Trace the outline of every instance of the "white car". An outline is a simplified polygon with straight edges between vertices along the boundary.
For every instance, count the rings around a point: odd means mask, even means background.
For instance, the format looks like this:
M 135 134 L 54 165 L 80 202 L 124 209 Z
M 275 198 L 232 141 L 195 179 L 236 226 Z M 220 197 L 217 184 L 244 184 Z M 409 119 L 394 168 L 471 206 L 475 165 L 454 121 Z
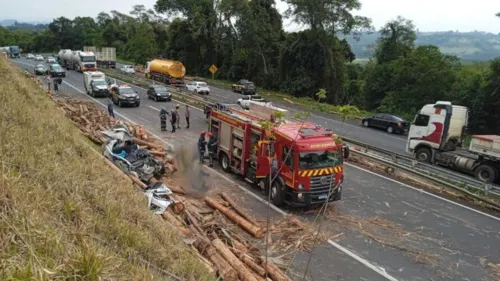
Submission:
M 40 55 L 36 55 L 35 58 L 36 61 L 43 61 L 44 59 L 44 57 Z
M 243 97 L 238 99 L 237 104 L 241 106 L 242 108 L 249 109 L 250 102 L 251 103 L 258 103 L 265 104 L 268 102 L 261 97 L 262 96 L 256 95 L 249 95 L 247 96 L 243 96 Z
M 209 95 L 210 91 L 210 90 L 207 83 L 203 82 L 196 81 L 192 81 L 185 85 L 188 92 L 189 91 L 198 94 L 202 94 Z
M 36 57 L 34 55 L 30 53 L 31 54 L 27 54 L 26 57 L 28 59 L 33 59 Z
M 121 73 L 122 72 L 128 74 L 135 74 L 135 70 L 133 66 L 131 65 L 125 65 L 120 68 Z

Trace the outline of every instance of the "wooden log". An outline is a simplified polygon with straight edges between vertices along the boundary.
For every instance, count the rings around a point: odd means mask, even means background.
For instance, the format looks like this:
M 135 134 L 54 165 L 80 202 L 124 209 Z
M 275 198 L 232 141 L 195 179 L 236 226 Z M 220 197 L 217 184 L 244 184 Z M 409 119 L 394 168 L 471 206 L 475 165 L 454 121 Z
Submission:
M 240 226 L 245 230 L 257 238 L 261 238 L 263 234 L 263 231 L 258 227 L 252 224 L 231 210 L 225 207 L 220 204 L 215 200 L 209 197 L 205 198 L 205 202 L 213 208 L 218 210 L 224 214 L 235 223 Z
M 259 226 L 259 223 L 257 222 L 242 210 L 242 208 L 237 205 L 227 193 L 223 192 L 220 195 L 224 200 L 228 202 L 233 209 L 241 216 L 256 226 Z
M 149 152 L 153 155 L 157 157 L 160 157 L 161 158 L 166 156 L 166 153 L 164 152 L 162 152 L 154 150 L 149 150 Z
M 203 230 L 200 226 L 197 221 L 193 216 L 188 210 L 185 211 L 186 217 L 187 217 L 189 221 L 200 234 L 204 235 L 204 231 Z
M 166 221 L 170 223 L 177 231 L 178 229 L 179 234 L 186 237 L 187 236 L 191 236 L 192 234 L 192 232 L 179 221 L 177 220 L 173 214 L 172 214 L 167 210 L 162 214 L 162 218 Z
M 242 261 L 257 274 L 257 275 L 261 277 L 265 277 L 266 273 L 265 269 L 256 263 L 254 260 L 244 253 L 234 248 L 231 248 L 232 252 Z
M 138 186 L 143 189 L 147 188 L 147 185 L 141 181 L 141 180 L 134 176 L 130 175 L 129 174 L 129 178 L 133 181 L 132 182 Z
M 258 281 L 254 276 L 250 270 L 232 253 L 220 239 L 213 239 L 212 244 L 217 250 L 231 266 L 235 269 L 238 274 L 239 278 L 243 280 L 244 281 Z
M 160 145 L 152 143 L 153 142 L 148 142 L 138 138 L 134 138 L 134 143 L 138 145 L 145 146 L 146 146 L 152 149 L 164 149 Z
M 281 269 L 269 260 L 267 261 L 267 265 L 266 267 L 266 262 L 264 258 L 262 260 L 262 266 L 266 271 L 267 269 L 268 277 L 269 277 L 274 281 L 291 281 L 281 270 Z

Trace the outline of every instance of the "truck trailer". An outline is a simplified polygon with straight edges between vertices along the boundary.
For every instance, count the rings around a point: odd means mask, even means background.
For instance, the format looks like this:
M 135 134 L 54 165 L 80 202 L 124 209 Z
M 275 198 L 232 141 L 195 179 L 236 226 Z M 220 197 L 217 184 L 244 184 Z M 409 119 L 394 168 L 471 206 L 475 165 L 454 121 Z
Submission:
M 472 175 L 482 182 L 491 183 L 495 182 L 499 179 L 500 169 L 500 136 L 492 135 L 472 135 L 470 144 L 468 148 L 463 148 L 463 144 L 465 135 L 468 131 L 468 121 L 469 111 L 467 107 L 454 105 L 447 101 L 439 101 L 434 104 L 430 104 L 424 105 L 420 111 L 415 117 L 410 127 L 407 144 L 407 152 L 412 153 L 418 161 L 425 162 L 442 166 L 464 173 Z
M 243 176 L 245 180 L 258 186 L 266 193 L 270 191 L 273 204 L 278 205 L 287 204 L 297 207 L 309 207 L 319 204 L 340 200 L 344 178 L 343 160 L 348 157 L 348 147 L 343 146 L 333 131 L 322 128 L 310 122 L 302 122 L 286 121 L 278 124 L 273 129 L 267 130 L 261 125 L 263 121 L 275 122 L 272 116 L 276 116 L 276 110 L 256 105 L 252 105 L 250 110 L 246 110 L 237 105 L 227 105 L 211 108 L 209 122 L 209 130 L 217 139 L 217 155 L 221 168 L 228 173 L 235 173 Z M 281 169 L 271 172 L 271 164 L 274 160 Z M 275 178 L 269 186 L 270 177 Z
M 184 78 L 186 71 L 185 67 L 180 61 L 166 60 L 155 59 L 146 63 L 145 74 L 146 78 L 155 80 L 163 83 L 168 84 L 179 86 L 184 86 Z
M 94 46 L 84 46 L 84 48 L 83 48 L 85 52 L 92 52 L 96 55 L 96 59 L 97 65 L 100 67 L 111 68 L 116 68 L 116 48 L 110 47 L 106 47 L 98 48 Z

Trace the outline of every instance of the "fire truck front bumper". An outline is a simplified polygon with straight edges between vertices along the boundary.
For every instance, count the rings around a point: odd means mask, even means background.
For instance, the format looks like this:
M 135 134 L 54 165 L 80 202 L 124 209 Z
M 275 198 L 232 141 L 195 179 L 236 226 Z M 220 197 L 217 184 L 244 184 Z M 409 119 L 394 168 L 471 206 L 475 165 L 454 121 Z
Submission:
M 333 191 L 329 198 L 328 198 L 329 189 L 315 190 L 307 190 L 309 191 L 293 189 L 287 185 L 285 190 L 286 194 L 285 198 L 286 203 L 293 207 L 305 207 L 319 205 L 325 203 L 328 199 L 328 202 L 332 202 L 341 200 L 342 192 L 343 187 L 341 183 L 337 189 Z

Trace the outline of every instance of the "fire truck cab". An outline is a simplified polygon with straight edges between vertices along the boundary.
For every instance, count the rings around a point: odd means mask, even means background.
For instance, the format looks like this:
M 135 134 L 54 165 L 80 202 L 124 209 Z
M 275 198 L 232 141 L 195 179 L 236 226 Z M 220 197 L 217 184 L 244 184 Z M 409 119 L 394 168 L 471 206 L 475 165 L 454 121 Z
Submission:
M 344 178 L 343 160 L 349 156 L 348 146 L 343 146 L 334 132 L 320 127 L 313 123 L 300 121 L 287 121 L 281 122 L 269 130 L 264 129 L 262 121 L 271 121 L 279 109 L 258 105 L 252 105 L 248 111 L 236 105 L 228 105 L 210 111 L 209 130 L 218 139 L 218 149 L 217 154 L 221 168 L 225 171 L 240 174 L 249 182 L 258 185 L 265 193 L 270 192 L 272 203 L 278 206 L 284 203 L 296 207 L 309 207 L 319 204 L 340 200 Z M 274 178 L 270 186 L 270 178 Z M 275 165 L 272 169 L 273 160 Z

